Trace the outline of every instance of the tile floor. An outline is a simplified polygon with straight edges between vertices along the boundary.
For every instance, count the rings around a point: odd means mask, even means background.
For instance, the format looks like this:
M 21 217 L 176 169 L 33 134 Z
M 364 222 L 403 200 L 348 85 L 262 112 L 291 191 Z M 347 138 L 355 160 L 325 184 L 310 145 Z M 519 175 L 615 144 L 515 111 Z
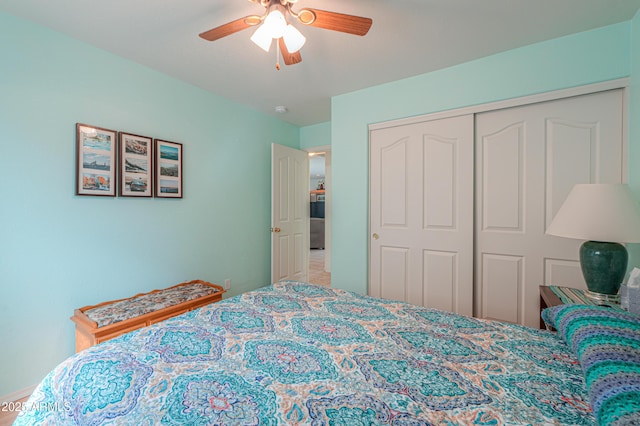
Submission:
M 331 287 L 331 274 L 324 271 L 325 250 L 319 249 L 311 249 L 309 257 L 309 282 L 311 283 L 323 285 Z

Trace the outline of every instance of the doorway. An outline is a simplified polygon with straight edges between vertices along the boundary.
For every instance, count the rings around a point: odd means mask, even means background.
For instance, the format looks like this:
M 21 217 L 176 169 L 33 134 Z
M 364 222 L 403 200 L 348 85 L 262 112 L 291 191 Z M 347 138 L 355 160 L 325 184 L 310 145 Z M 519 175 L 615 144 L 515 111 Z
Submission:
M 272 147 L 271 164 L 272 171 L 271 196 L 271 281 L 275 282 L 286 279 L 300 281 L 308 281 L 308 275 L 309 219 L 308 215 L 309 195 L 307 180 L 309 175 L 307 152 L 273 143 Z
M 310 245 L 308 270 L 309 274 L 308 279 L 309 283 L 331 286 L 330 259 L 330 173 L 330 150 L 321 150 L 317 149 L 309 153 L 309 178 L 310 204 L 309 213 L 310 217 L 309 236 Z

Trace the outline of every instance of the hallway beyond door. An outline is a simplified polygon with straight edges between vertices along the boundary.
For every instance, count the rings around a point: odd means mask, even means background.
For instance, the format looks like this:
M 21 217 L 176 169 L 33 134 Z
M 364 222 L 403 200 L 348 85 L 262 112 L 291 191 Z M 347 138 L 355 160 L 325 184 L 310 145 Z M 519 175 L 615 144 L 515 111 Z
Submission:
M 311 249 L 309 256 L 309 281 L 310 283 L 322 285 L 330 287 L 331 285 L 331 273 L 325 271 L 325 250 L 319 249 Z

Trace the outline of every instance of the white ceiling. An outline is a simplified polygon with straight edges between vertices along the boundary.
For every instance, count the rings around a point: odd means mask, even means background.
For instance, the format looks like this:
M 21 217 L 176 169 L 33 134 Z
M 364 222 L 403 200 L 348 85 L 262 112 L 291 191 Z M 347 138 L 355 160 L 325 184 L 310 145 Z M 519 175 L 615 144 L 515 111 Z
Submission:
M 0 0 L 0 10 L 30 20 L 240 103 L 300 126 L 330 121 L 330 100 L 333 96 L 447 67 L 506 50 L 631 19 L 640 7 L 640 0 L 299 0 L 294 9 L 309 7 L 373 18 L 373 25 L 368 35 L 363 37 L 298 25 L 308 39 L 301 51 L 303 63 L 275 70 L 275 49 L 266 54 L 249 40 L 253 29 L 248 29 L 214 42 L 207 42 L 198 37 L 199 33 L 247 15 L 263 13 L 261 5 L 242 0 Z M 288 113 L 278 115 L 273 108 L 279 105 L 287 106 Z

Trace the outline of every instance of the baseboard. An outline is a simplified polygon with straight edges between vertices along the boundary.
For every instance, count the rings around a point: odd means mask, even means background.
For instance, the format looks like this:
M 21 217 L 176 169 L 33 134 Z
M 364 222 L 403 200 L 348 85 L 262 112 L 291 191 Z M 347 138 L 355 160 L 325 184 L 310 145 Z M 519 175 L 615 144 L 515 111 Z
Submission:
M 0 402 L 14 402 L 24 398 L 30 396 L 33 392 L 36 389 L 37 385 L 33 385 L 24 389 L 2 396 L 0 396 Z

